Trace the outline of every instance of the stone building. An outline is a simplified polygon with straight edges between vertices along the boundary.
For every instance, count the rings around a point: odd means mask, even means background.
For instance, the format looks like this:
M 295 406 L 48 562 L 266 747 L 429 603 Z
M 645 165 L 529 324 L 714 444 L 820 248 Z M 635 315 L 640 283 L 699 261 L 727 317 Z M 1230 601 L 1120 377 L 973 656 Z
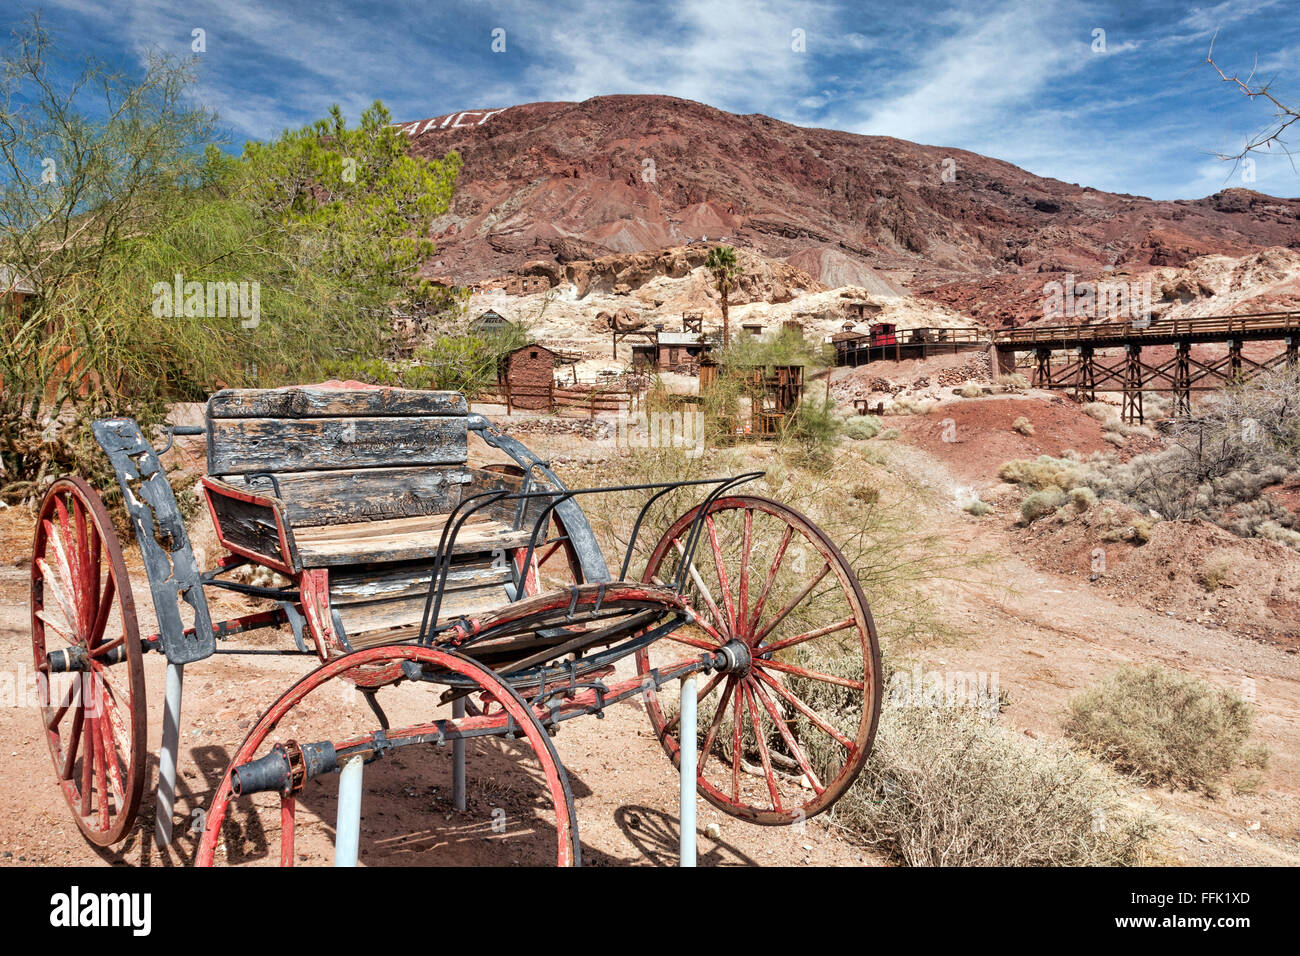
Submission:
M 499 372 L 500 380 L 509 392 L 509 406 L 526 409 L 550 409 L 553 400 L 554 372 L 557 357 L 554 352 L 535 342 L 517 349 L 508 354 Z

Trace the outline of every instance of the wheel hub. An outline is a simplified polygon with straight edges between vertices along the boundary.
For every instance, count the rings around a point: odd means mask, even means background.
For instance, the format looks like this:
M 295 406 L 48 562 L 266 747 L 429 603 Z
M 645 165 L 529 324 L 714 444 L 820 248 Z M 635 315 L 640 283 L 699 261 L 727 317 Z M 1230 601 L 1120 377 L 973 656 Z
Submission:
M 749 647 L 742 641 L 733 638 L 719 649 L 719 653 L 724 657 L 726 662 L 719 669 L 722 673 L 731 674 L 744 674 L 748 672 L 752 663 L 752 659 Z

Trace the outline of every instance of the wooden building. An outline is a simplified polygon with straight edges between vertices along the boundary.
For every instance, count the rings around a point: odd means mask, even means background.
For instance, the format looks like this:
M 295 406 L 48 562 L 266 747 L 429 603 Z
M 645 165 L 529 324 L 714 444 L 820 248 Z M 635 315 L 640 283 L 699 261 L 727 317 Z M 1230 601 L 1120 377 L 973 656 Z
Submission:
M 656 368 L 671 370 L 681 366 L 696 364 L 708 350 L 709 345 L 704 336 L 698 333 L 659 332 L 656 342 Z
M 509 320 L 494 310 L 490 309 L 482 313 L 469 323 L 469 332 L 477 334 L 490 333 L 503 331 L 511 324 Z

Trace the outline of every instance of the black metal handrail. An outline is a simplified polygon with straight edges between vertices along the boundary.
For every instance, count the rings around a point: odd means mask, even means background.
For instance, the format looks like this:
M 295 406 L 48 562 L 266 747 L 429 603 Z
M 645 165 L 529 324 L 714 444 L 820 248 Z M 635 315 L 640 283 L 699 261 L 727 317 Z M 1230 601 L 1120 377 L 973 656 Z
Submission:
M 511 493 L 500 489 L 476 493 L 461 500 L 451 511 L 440 535 L 438 551 L 419 633 L 420 643 L 428 643 L 440 628 L 436 625 L 452 563 L 452 554 L 456 538 L 466 521 L 478 510 L 500 502 L 548 499 L 548 505 L 535 520 L 522 566 L 511 568 L 516 584 L 516 595 L 520 594 L 542 531 L 548 526 L 551 516 L 559 505 L 580 495 L 656 490 L 642 506 L 634 523 L 620 571 L 620 580 L 625 578 L 642 524 L 652 504 L 670 491 L 686 487 L 714 485 L 702 501 L 692 522 L 673 587 L 676 593 L 681 593 L 689 573 L 702 526 L 712 504 L 727 490 L 762 476 L 765 472 L 755 471 L 732 477 L 642 483 L 574 489 L 557 489 Z

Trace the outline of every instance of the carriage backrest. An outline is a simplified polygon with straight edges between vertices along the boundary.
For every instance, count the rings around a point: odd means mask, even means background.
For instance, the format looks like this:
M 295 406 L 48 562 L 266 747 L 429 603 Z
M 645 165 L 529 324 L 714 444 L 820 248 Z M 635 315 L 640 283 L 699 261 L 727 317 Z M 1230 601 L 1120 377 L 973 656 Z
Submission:
M 265 475 L 273 476 L 290 523 L 301 526 L 338 523 L 443 511 L 473 479 L 466 469 L 468 405 L 463 395 L 450 391 L 427 391 L 332 384 L 269 389 L 227 389 L 212 395 L 207 406 L 207 468 L 209 475 L 237 484 L 257 485 L 267 491 Z

